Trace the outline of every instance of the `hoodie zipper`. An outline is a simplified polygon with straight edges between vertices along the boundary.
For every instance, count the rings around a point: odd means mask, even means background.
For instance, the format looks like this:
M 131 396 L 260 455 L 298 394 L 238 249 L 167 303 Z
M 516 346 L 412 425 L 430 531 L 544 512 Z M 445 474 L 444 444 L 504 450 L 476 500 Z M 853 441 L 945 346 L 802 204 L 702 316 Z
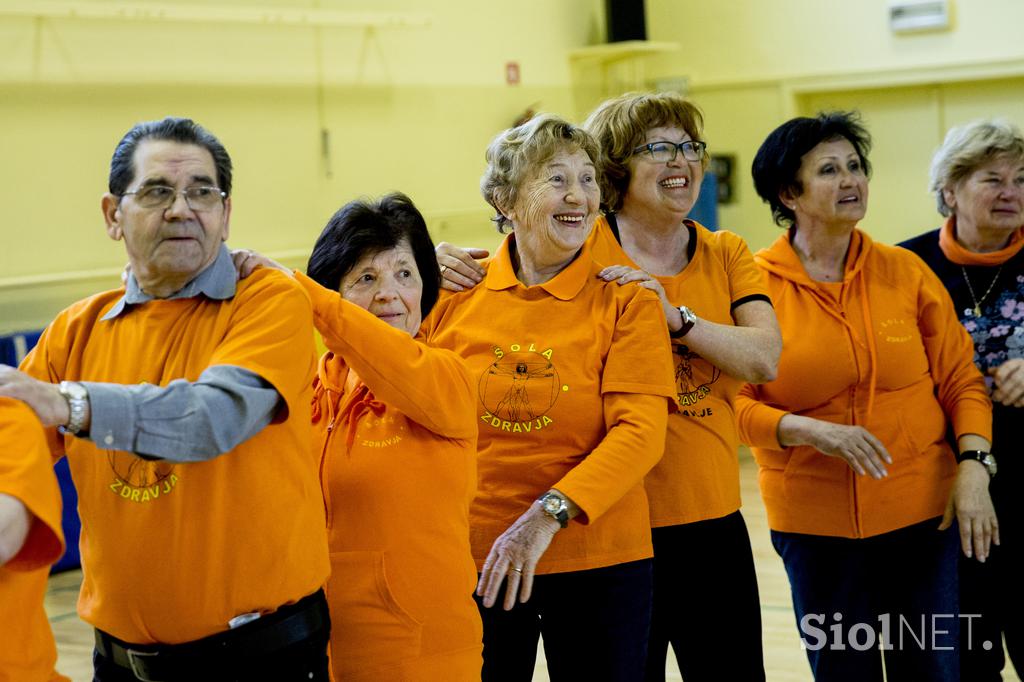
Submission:
M 329 482 L 327 478 L 327 454 L 337 417 L 332 408 L 330 420 L 325 430 L 325 436 L 320 457 L 319 474 L 320 483 L 325 510 L 326 526 L 328 530 L 333 529 L 333 519 Z M 324 392 L 329 401 L 330 396 L 329 392 Z

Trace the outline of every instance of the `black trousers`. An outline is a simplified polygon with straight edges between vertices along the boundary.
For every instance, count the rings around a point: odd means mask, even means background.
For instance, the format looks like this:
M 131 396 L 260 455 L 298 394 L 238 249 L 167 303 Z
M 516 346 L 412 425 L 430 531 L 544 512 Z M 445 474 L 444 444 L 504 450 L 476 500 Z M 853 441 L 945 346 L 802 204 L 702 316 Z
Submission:
M 483 682 L 528 682 L 534 678 L 538 638 L 542 636 L 549 677 L 552 682 L 635 682 L 642 678 L 646 653 L 651 601 L 651 559 L 595 569 L 536 576 L 530 601 L 516 604 L 511 611 L 503 611 L 504 586 L 494 607 L 484 608 L 478 598 L 484 631 Z
M 653 612 L 646 675 L 647 682 L 664 682 L 668 645 L 672 646 L 680 672 L 687 682 L 721 682 L 724 669 L 729 671 L 729 679 L 735 682 L 764 682 L 761 616 L 758 588 L 749 536 L 742 514 L 738 511 L 725 517 L 681 525 L 655 528 L 652 533 L 655 554 Z
M 940 517 L 871 537 L 856 539 L 771 531 L 772 543 L 782 558 L 789 578 L 797 624 L 816 682 L 883 682 L 883 657 L 887 682 L 956 682 L 960 679 L 958 642 L 961 622 L 958 601 L 957 555 L 960 550 L 958 525 L 938 532 Z M 877 645 L 885 640 L 884 655 Z
M 1015 452 L 999 459 L 999 472 L 989 487 L 999 522 L 1001 546 L 994 546 L 985 564 L 959 555 L 961 624 L 960 637 L 960 661 L 961 679 L 965 682 L 999 682 L 1006 663 L 1003 651 L 1003 637 L 1011 660 L 1019 675 L 1024 673 L 1024 557 L 1024 508 L 1020 500 L 1020 483 L 1024 468 L 1016 459 Z

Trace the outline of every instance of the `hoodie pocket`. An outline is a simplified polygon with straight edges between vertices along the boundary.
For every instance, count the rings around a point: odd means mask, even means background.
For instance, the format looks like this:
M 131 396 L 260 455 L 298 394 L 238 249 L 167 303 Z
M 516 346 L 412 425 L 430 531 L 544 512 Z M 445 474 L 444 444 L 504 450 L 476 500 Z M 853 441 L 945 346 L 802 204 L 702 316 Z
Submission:
M 396 599 L 387 580 L 385 554 L 381 552 L 362 551 L 358 552 L 338 552 L 330 554 L 331 572 L 326 589 L 332 622 L 331 653 L 335 671 L 366 669 L 402 659 L 418 656 L 421 648 L 422 624 L 406 611 Z

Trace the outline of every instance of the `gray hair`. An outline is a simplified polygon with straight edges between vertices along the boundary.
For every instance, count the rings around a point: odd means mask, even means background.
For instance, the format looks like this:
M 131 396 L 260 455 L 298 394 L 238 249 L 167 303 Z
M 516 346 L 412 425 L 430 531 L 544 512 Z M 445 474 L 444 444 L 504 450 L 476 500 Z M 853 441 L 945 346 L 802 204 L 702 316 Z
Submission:
M 596 141 L 590 133 L 552 114 L 540 114 L 527 122 L 502 132 L 490 143 L 485 155 L 488 166 L 481 180 L 481 192 L 486 201 L 497 211 L 493 219 L 501 233 L 512 226 L 505 214 L 515 204 L 521 184 L 533 173 L 561 151 L 584 151 L 594 164 L 600 181 L 603 164 L 603 157 Z
M 930 171 L 930 191 L 935 192 L 939 214 L 950 217 L 952 210 L 946 203 L 943 194 L 944 189 L 951 188 L 964 179 L 980 166 L 999 157 L 1004 156 L 1024 161 L 1024 136 L 1016 125 L 1004 119 L 985 119 L 954 127 L 947 132 L 944 142 L 933 156 Z

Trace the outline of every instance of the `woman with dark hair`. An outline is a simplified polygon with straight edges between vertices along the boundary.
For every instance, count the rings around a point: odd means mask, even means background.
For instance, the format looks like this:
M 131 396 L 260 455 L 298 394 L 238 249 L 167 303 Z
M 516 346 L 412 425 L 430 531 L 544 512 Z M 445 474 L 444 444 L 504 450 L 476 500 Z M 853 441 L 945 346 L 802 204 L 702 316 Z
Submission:
M 1006 649 L 1019 674 L 1024 672 L 1024 627 L 1019 616 L 1024 605 L 1024 590 L 1019 579 L 1024 569 L 1024 520 L 1020 501 L 1016 499 L 1022 474 L 1015 449 L 1024 439 L 1024 242 L 1024 132 L 1006 120 L 989 119 L 952 128 L 932 159 L 930 183 L 940 214 L 946 218 L 942 227 L 900 244 L 921 256 L 943 282 L 952 297 L 960 321 L 974 341 L 974 362 L 985 375 L 993 395 L 993 445 L 1001 453 L 998 476 L 993 477 L 991 493 L 1000 524 L 1001 542 L 984 565 L 962 558 L 960 564 L 960 612 L 974 615 L 971 631 L 961 631 L 961 679 L 973 682 L 999 681 L 1005 661 L 1001 642 L 1005 634 Z M 995 457 L 984 462 L 995 473 Z M 994 642 L 987 650 L 981 643 Z
M 771 247 L 754 255 L 764 272 L 783 333 L 784 345 L 777 380 L 741 390 L 737 413 L 742 438 L 753 447 L 773 541 L 789 575 L 797 621 L 816 680 L 882 681 L 883 659 L 888 681 L 958 681 L 957 545 L 983 562 L 999 534 L 988 490 L 989 474 L 975 456 L 990 449 L 991 408 L 981 375 L 973 365 L 971 344 L 941 283 L 920 259 L 903 249 L 875 243 L 855 226 L 866 214 L 870 137 L 853 114 L 830 113 L 787 121 L 769 135 L 754 158 L 753 175 L 758 194 L 771 206 L 776 223 L 790 227 Z M 957 452 L 946 442 L 947 427 L 956 434 Z
M 473 385 L 460 358 L 450 351 L 430 347 L 413 337 L 438 298 L 439 273 L 425 221 L 410 199 L 396 192 L 375 201 L 356 200 L 342 207 L 331 219 L 314 246 L 306 275 L 293 273 L 312 299 L 315 323 L 327 347 L 314 382 L 313 429 L 326 512 L 332 571 L 326 590 L 332 623 L 331 662 L 335 680 L 479 681 L 481 664 L 481 622 L 472 595 L 477 573 L 470 553 L 468 511 L 477 485 L 475 464 L 477 432 Z M 260 266 L 282 267 L 252 252 L 238 252 L 235 260 L 243 276 Z
M 486 152 L 487 168 L 480 185 L 502 231 L 510 231 L 494 258 L 483 264 L 483 282 L 468 291 L 444 294 L 423 327 L 430 343 L 455 350 L 466 359 L 477 388 L 479 491 L 470 512 L 473 554 L 481 573 L 477 591 L 484 627 L 484 680 L 532 680 L 538 640 L 542 636 L 551 681 L 598 680 L 632 682 L 643 677 L 650 613 L 652 552 L 648 503 L 642 479 L 662 455 L 670 403 L 675 394 L 666 322 L 656 294 L 639 287 L 621 287 L 601 280 L 586 243 L 599 211 L 601 156 L 597 143 L 586 131 L 552 115 L 542 115 L 496 136 Z

